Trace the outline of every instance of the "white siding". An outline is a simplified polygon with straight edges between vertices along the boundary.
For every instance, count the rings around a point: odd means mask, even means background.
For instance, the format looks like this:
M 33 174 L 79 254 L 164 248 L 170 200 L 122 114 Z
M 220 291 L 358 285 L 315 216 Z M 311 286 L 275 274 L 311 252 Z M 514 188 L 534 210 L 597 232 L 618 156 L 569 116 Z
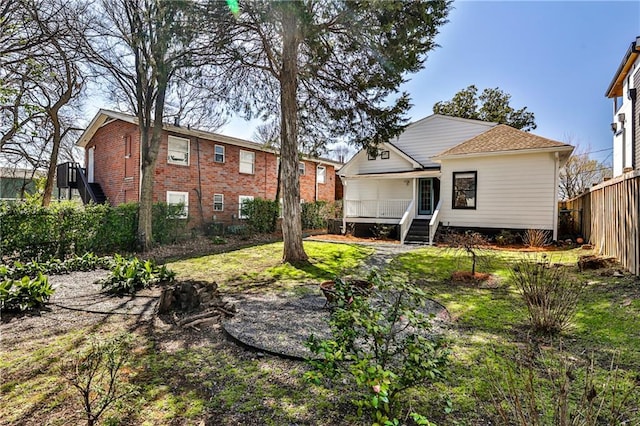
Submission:
M 412 199 L 412 186 L 410 181 L 406 185 L 405 180 L 395 179 L 349 179 L 344 189 L 344 200 L 368 200 L 407 199 Z
M 554 230 L 555 195 L 557 190 L 555 186 L 555 159 L 553 153 L 539 153 L 537 154 L 526 154 L 479 157 L 464 159 L 442 160 L 441 196 L 442 204 L 440 221 L 446 226 L 527 229 L 541 229 Z M 467 171 L 477 171 L 477 206 L 476 210 L 452 209 L 452 184 L 453 172 L 465 172 Z
M 369 160 L 366 150 L 362 150 L 340 171 L 349 175 L 396 172 L 406 171 L 410 171 L 414 169 L 411 163 L 391 149 L 384 145 L 380 145 L 380 151 L 384 151 L 389 150 L 389 159 L 382 159 L 379 154 L 375 160 Z
M 621 175 L 625 167 L 632 167 L 633 150 L 632 149 L 632 123 L 632 101 L 627 97 L 628 89 L 633 88 L 633 77 L 629 79 L 625 79 L 623 86 L 623 97 L 622 95 L 623 104 L 614 114 L 612 123 L 616 123 L 618 131 L 613 135 L 613 177 Z M 620 114 L 624 114 L 624 123 L 619 120 Z M 630 71 L 628 75 L 633 76 L 634 71 Z M 633 68 L 637 67 L 638 62 L 637 60 Z
M 438 115 L 433 115 L 409 125 L 403 133 L 393 143 L 406 154 L 426 167 L 435 167 L 439 165 L 431 161 L 432 157 L 469 139 L 492 128 L 496 124 L 470 120 L 459 119 Z

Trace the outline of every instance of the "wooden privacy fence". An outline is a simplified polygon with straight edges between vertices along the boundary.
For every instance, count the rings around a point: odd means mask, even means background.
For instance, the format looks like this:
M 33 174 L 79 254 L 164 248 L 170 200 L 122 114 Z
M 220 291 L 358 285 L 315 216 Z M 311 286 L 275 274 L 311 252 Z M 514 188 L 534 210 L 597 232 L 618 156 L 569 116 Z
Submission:
M 597 185 L 591 188 L 583 194 L 566 202 L 566 208 L 572 211 L 575 223 L 580 224 L 580 230 L 586 241 L 590 242 L 600 254 L 614 257 L 627 269 L 636 275 L 640 275 L 640 171 L 634 171 Z

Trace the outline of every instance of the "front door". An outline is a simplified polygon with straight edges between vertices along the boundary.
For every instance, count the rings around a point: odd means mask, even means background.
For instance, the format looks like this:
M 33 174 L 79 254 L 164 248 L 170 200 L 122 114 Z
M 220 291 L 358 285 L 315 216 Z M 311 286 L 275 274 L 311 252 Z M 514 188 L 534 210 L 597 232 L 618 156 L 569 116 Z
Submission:
M 439 180 L 436 178 L 420 178 L 418 181 L 418 215 L 429 215 L 433 214 L 434 209 L 439 199 Z

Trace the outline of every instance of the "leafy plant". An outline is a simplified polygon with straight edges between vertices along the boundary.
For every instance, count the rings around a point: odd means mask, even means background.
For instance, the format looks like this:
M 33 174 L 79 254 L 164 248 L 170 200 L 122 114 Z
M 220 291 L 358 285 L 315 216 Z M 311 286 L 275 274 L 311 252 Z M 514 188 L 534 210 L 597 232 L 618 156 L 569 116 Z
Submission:
M 376 223 L 371 227 L 371 231 L 376 239 L 387 239 L 396 226 L 392 225 Z
M 301 204 L 301 213 L 302 229 L 321 229 L 327 227 L 327 220 L 332 212 L 332 207 L 325 201 L 317 201 L 313 202 L 306 202 Z
M 248 225 L 254 232 L 265 233 L 271 233 L 275 231 L 276 220 L 279 215 L 279 203 L 275 201 L 257 198 L 244 201 L 242 205 L 242 213 L 245 218 Z
M 155 284 L 162 282 L 172 282 L 175 278 L 175 274 L 172 270 L 167 269 L 165 265 L 158 266 L 151 260 L 143 261 L 135 257 L 128 259 L 116 254 L 114 257 L 110 273 L 108 277 L 100 281 L 104 290 L 109 293 L 116 294 L 132 294 L 143 288 L 147 288 Z
M 534 229 L 528 229 L 523 233 L 522 238 L 523 242 L 525 246 L 537 248 L 541 247 L 545 247 L 551 243 L 551 236 L 548 230 Z
M 130 356 L 131 339 L 126 334 L 105 340 L 91 339 L 87 350 L 75 354 L 73 360 L 67 364 L 62 373 L 68 381 L 80 394 L 85 415 L 88 426 L 94 426 L 106 410 L 116 402 L 135 393 L 135 388 L 122 382 L 121 377 L 122 370 L 126 365 Z
M 8 278 L 17 279 L 26 276 L 31 277 L 35 277 L 39 274 L 54 275 L 64 274 L 76 271 L 88 271 L 100 268 L 107 268 L 111 265 L 112 259 L 108 257 L 99 257 L 92 253 L 85 253 L 83 256 L 70 258 L 65 260 L 53 259 L 43 262 L 32 261 L 24 263 L 17 261 L 10 265 L 0 265 L 0 278 Z
M 522 297 L 528 309 L 530 326 L 535 332 L 550 333 L 557 333 L 566 328 L 575 312 L 579 299 L 586 283 L 572 279 L 565 268 L 559 265 L 553 265 L 550 258 L 545 255 L 517 261 L 510 268 L 511 282 L 515 285 Z
M 0 309 L 8 311 L 25 311 L 43 306 L 54 292 L 54 290 L 48 281 L 47 277 L 39 273 L 38 276 L 32 279 L 26 276 L 21 279 L 10 279 L 0 282 Z
M 423 291 L 403 279 L 392 280 L 390 276 L 383 276 L 375 272 L 368 278 L 374 286 L 371 292 L 363 292 L 343 280 L 336 280 L 334 289 L 337 300 L 330 321 L 332 339 L 320 340 L 311 335 L 306 345 L 319 358 L 308 360 L 312 370 L 305 375 L 308 380 L 320 384 L 325 380 L 337 380 L 345 376 L 352 380 L 360 390 L 354 401 L 360 415 L 367 411 L 375 425 L 399 424 L 397 418 L 401 413 L 398 401 L 400 395 L 408 389 L 433 382 L 443 377 L 443 369 L 446 365 L 449 352 L 441 339 L 431 334 L 431 320 L 420 311 L 427 297 Z
M 516 242 L 517 238 L 511 231 L 505 230 L 501 230 L 500 232 L 495 238 L 496 243 L 501 246 L 505 246 L 514 244 Z

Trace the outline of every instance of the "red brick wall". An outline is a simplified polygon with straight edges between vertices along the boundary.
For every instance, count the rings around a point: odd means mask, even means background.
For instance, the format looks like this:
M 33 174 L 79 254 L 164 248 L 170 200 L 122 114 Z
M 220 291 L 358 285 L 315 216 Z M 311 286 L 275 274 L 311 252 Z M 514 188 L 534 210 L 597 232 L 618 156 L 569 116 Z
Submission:
M 87 145 L 85 153 L 85 165 L 88 165 L 88 150 L 95 146 L 94 157 L 94 181 L 100 184 L 109 202 L 114 205 L 132 201 L 138 201 L 140 152 L 138 127 L 136 125 L 120 121 L 115 121 L 104 126 L 98 130 Z M 127 136 L 131 138 L 131 159 L 125 159 L 125 145 Z M 125 161 L 129 161 L 136 166 L 130 176 L 125 178 Z
M 240 195 L 271 199 L 275 198 L 277 179 L 277 158 L 275 154 L 214 141 L 174 134 L 176 136 L 190 139 L 190 160 L 188 166 L 167 163 L 168 132 L 164 132 L 155 170 L 154 201 L 166 202 L 166 191 L 188 192 L 190 224 L 194 226 L 202 221 L 211 222 L 215 215 L 217 221 L 231 222 L 237 220 L 238 212 L 238 200 Z M 100 183 L 111 204 L 117 205 L 126 201 L 138 201 L 139 170 L 136 170 L 133 178 L 124 179 L 125 149 L 125 136 L 132 135 L 132 154 L 135 164 L 139 164 L 139 136 L 136 125 L 117 121 L 102 127 L 94 136 L 87 147 L 96 146 L 95 157 L 95 181 Z M 316 185 L 316 162 L 305 161 L 305 173 L 301 178 L 301 198 L 308 202 L 316 200 L 335 201 L 335 171 L 332 166 L 326 165 L 326 183 Z M 240 150 L 255 152 L 254 174 L 244 174 L 239 172 L 239 162 Z M 225 162 L 219 163 L 214 161 L 214 145 L 225 146 Z M 222 194 L 224 198 L 224 211 L 213 211 L 213 194 Z

